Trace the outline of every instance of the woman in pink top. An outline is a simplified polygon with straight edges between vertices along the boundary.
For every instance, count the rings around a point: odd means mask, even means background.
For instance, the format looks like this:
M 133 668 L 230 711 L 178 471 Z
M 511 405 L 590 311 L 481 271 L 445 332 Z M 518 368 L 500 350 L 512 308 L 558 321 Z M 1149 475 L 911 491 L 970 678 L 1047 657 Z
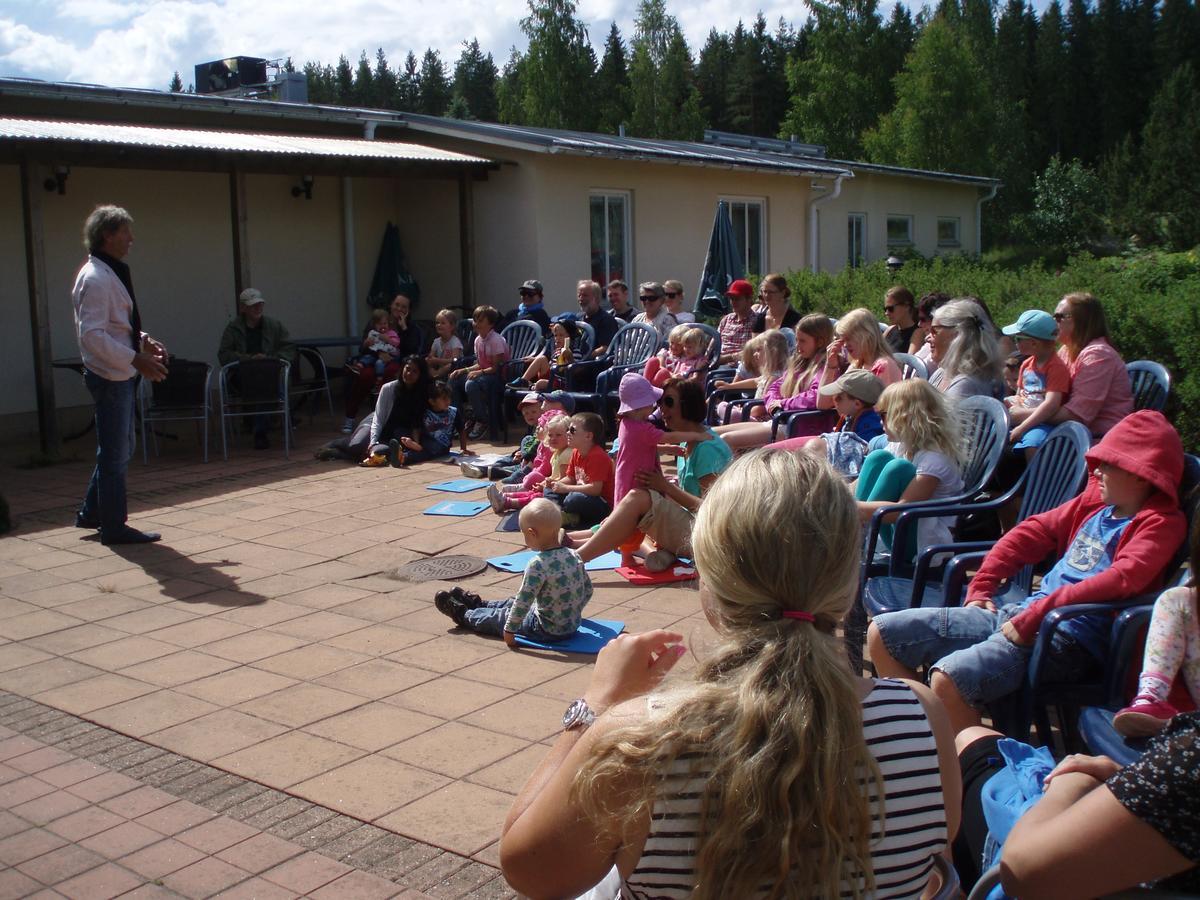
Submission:
M 780 411 L 814 410 L 818 404 L 817 392 L 826 360 L 824 349 L 832 337 L 833 331 L 829 318 L 821 314 L 810 314 L 799 320 L 796 329 L 796 348 L 786 372 L 769 386 L 764 396 L 766 412 L 771 416 Z M 765 445 L 771 440 L 772 422 L 769 417 L 766 421 L 748 421 L 719 426 L 713 430 L 733 449 L 742 450 Z
M 1058 354 L 1068 365 L 1071 377 L 1070 397 L 1050 421 L 1055 422 L 1079 421 L 1095 436 L 1101 436 L 1134 410 L 1130 381 L 1124 361 L 1108 339 L 1108 329 L 1102 306 L 1096 297 L 1088 293 L 1072 293 L 1063 297 L 1056 308 L 1054 317 L 1058 324 L 1058 337 L 1062 345 Z

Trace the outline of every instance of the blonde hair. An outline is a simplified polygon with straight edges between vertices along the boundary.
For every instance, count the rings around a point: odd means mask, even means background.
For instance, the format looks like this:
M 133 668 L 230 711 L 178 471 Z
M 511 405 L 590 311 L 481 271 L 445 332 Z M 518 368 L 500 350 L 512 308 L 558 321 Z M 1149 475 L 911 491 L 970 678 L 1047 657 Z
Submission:
M 878 321 L 869 309 L 859 308 L 851 311 L 839 319 L 835 328 L 836 335 L 840 338 L 852 340 L 856 346 L 857 357 L 851 360 L 852 367 L 871 368 L 878 359 L 883 358 L 893 359 L 892 354 L 883 337 Z
M 827 346 L 832 340 L 833 328 L 827 315 L 814 313 L 804 316 L 796 326 L 797 335 L 801 332 L 814 339 L 816 349 L 812 357 L 801 356 L 798 344 L 781 387 L 781 396 L 791 397 L 811 383 L 820 367 L 824 366 Z
M 863 735 L 861 702 L 836 629 L 850 607 L 859 563 L 859 523 L 850 489 L 822 458 L 764 448 L 739 458 L 716 480 L 698 514 L 691 539 L 704 590 L 702 601 L 720 639 L 694 671 L 657 696 L 648 718 L 604 734 L 576 777 L 572 791 L 597 828 L 618 829 L 651 816 L 664 774 L 684 755 L 698 755 L 694 770 L 709 773 L 701 785 L 699 833 L 696 839 L 694 897 L 703 899 L 754 896 L 763 885 L 772 884 L 774 897 L 837 897 L 847 886 L 859 897 L 875 889 L 869 848 L 873 830 L 882 830 L 882 802 L 873 809 L 868 794 L 871 781 L 882 798 L 881 777 Z M 782 617 L 785 611 L 804 611 L 814 616 L 814 622 Z M 617 780 L 629 790 L 613 791 L 610 785 Z
M 911 460 L 918 451 L 929 450 L 941 452 L 960 465 L 964 458 L 959 422 L 943 394 L 923 379 L 914 378 L 890 384 L 882 393 L 876 405 L 877 411 L 887 414 L 887 429 L 903 447 L 904 455 Z
M 788 341 L 780 329 L 773 329 L 754 336 L 744 345 L 742 353 L 742 362 L 746 369 L 756 375 L 778 377 L 784 372 L 788 364 Z M 758 350 L 761 354 L 760 360 L 756 362 L 753 355 Z
M 690 324 L 678 324 L 669 331 L 668 336 L 668 343 L 675 343 L 686 344 L 685 338 L 689 331 L 694 330 Z
M 547 420 L 544 426 L 545 435 L 542 441 L 548 441 L 551 430 L 561 430 L 565 433 L 571 422 L 570 416 L 560 413 Z
M 371 314 L 371 321 L 373 324 L 378 322 L 382 319 L 388 322 L 389 318 L 389 314 L 388 310 L 381 308 L 375 308 Z
M 682 343 L 686 350 L 692 351 L 692 355 L 699 355 L 702 351 L 710 336 L 702 330 L 691 326 L 686 326 L 686 330 L 682 338 Z

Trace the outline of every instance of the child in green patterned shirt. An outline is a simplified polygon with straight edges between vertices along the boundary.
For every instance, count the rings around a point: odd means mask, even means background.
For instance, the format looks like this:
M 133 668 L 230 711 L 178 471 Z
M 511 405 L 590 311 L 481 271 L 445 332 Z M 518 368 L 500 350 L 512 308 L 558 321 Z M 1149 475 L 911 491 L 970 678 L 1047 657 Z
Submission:
M 514 648 L 517 634 L 544 642 L 562 641 L 573 635 L 579 627 L 583 609 L 592 596 L 593 586 L 577 551 L 561 546 L 559 536 L 562 520 L 561 510 L 550 500 L 534 499 L 520 511 L 519 525 L 528 548 L 536 552 L 525 568 L 522 584 L 516 596 L 510 599 L 482 603 L 476 595 L 459 590 L 438 592 L 435 598 L 435 607 L 460 626 L 484 635 L 502 636 L 508 647 Z

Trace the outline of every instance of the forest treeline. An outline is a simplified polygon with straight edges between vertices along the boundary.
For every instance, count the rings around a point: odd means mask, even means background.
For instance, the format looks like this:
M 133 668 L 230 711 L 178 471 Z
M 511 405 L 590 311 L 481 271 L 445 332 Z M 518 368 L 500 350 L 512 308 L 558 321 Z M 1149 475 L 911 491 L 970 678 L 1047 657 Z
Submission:
M 1200 244 L 1200 10 L 1194 0 L 1083 0 L 1053 0 L 1040 15 L 1024 0 L 947 0 L 915 12 L 901 2 L 884 19 L 875 0 L 805 0 L 809 15 L 801 26 L 758 18 L 727 31 L 712 30 L 696 54 L 663 0 L 641 0 L 628 40 L 614 22 L 596 46 L 573 0 L 528 0 L 528 14 L 519 24 L 529 44 L 512 50 L 500 66 L 471 39 L 451 65 L 432 48 L 393 66 L 382 48 L 357 60 L 304 63 L 311 102 L 372 107 L 516 124 L 615 133 L 622 125 L 629 136 L 699 140 L 705 128 L 825 144 L 831 157 L 996 177 L 1006 185 L 986 211 L 987 244 L 1028 244 L 1070 251 L 1146 245 L 1185 249 Z

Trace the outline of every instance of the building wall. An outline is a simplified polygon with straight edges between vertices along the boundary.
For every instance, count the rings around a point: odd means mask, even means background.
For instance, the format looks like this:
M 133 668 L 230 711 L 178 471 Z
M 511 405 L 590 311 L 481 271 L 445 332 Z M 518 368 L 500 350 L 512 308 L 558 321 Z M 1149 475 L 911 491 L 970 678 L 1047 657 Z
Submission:
M 65 196 L 42 192 L 52 357 L 78 357 L 70 297 L 74 278 L 85 257 L 81 242 L 82 222 L 97 203 L 112 202 L 126 207 L 133 216 L 135 241 L 129 259 L 145 328 L 177 355 L 215 364 L 221 333 L 236 309 L 228 176 L 219 174 L 89 168 L 72 165 Z M 268 314 L 282 319 L 293 336 L 343 335 L 348 327 L 341 179 L 317 178 L 312 201 L 291 197 L 292 176 L 252 175 L 246 181 L 251 284 L 265 293 Z M 356 302 L 359 326 L 367 323 L 365 298 L 371 283 L 384 227 L 389 220 L 400 225 L 402 248 L 427 300 L 418 317 L 429 318 L 443 304 L 461 302 L 457 183 L 447 179 L 351 179 L 354 207 Z M 18 167 L 0 165 L 0 205 L 16 214 L 0 219 L 0 307 L 6 312 L 0 346 L 9 376 L 0 399 L 0 438 L 24 440 L 36 434 L 36 403 L 26 281 Z M 78 420 L 72 408 L 85 410 L 91 400 L 77 375 L 55 370 L 56 403 L 65 424 Z
M 849 251 L 848 218 L 850 213 L 866 213 L 866 258 L 868 262 L 887 257 L 895 248 L 887 243 L 886 222 L 888 214 L 913 216 L 913 247 L 925 256 L 949 253 L 974 253 L 976 245 L 976 203 L 982 191 L 974 186 L 932 180 L 857 172 L 854 178 L 845 180 L 839 197 L 819 207 L 820 244 L 818 254 L 821 270 L 838 271 L 846 265 Z M 938 217 L 956 217 L 960 220 L 959 241 L 956 246 L 938 246 L 937 221 Z

